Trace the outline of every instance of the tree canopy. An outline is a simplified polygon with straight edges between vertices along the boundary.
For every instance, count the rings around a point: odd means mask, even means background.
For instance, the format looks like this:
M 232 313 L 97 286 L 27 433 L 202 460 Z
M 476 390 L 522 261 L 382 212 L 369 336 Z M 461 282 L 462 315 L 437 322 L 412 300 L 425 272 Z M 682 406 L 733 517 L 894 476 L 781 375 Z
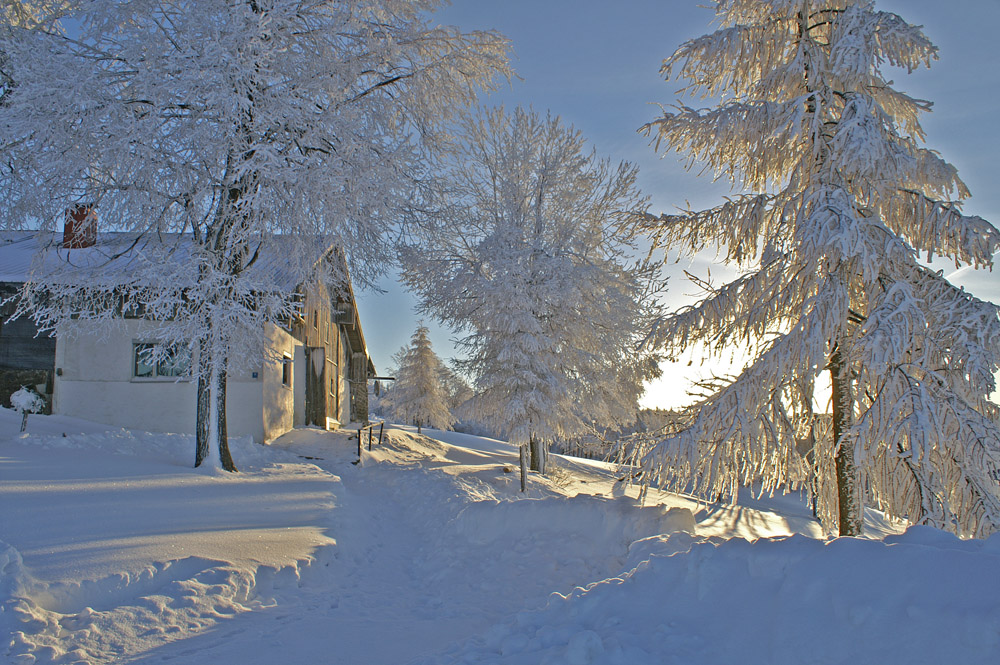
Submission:
M 459 147 L 442 176 L 447 199 L 423 226 L 431 231 L 404 254 L 404 282 L 420 296 L 424 310 L 465 333 L 459 342 L 469 355 L 462 365 L 475 380 L 474 409 L 484 423 L 516 444 L 542 443 L 577 433 L 596 423 L 605 425 L 634 421 L 644 381 L 659 372 L 655 357 L 642 347 L 645 333 L 658 311 L 656 296 L 661 286 L 651 265 L 630 259 L 617 228 L 644 212 L 646 203 L 635 187 L 636 169 L 627 163 L 614 165 L 586 150 L 582 135 L 553 118 L 519 108 L 510 113 L 499 107 L 464 121 Z

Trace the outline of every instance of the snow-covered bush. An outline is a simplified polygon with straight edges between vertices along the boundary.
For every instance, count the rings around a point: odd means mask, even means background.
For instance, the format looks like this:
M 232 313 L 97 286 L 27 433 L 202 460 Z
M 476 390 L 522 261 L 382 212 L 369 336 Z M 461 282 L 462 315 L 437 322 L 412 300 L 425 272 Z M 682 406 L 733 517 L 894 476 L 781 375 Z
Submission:
M 31 388 L 22 386 L 20 389 L 11 395 L 11 403 L 14 410 L 22 414 L 21 432 L 25 431 L 29 413 L 39 413 L 45 408 L 46 402 L 44 398 Z

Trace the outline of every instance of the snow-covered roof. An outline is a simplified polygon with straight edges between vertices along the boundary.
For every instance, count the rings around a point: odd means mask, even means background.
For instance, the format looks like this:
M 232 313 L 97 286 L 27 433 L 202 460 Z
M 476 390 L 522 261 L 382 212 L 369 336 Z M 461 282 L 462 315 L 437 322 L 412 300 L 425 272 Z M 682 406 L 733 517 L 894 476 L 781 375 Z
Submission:
M 107 275 L 133 271 L 139 263 L 149 259 L 185 263 L 194 245 L 192 236 L 185 234 L 142 235 L 133 233 L 111 232 L 98 234 L 96 243 L 91 247 L 68 249 L 62 246 L 62 234 L 37 231 L 0 231 L 0 282 L 27 282 L 41 275 L 58 272 L 63 279 L 76 273 L 91 280 L 98 274 Z M 269 236 L 267 246 L 248 271 L 248 275 L 277 288 L 290 290 L 296 288 L 299 282 L 294 272 L 287 269 L 288 254 L 292 252 L 310 265 L 314 264 L 331 250 L 322 244 L 311 245 L 291 237 Z
M 32 265 L 35 258 L 43 248 L 41 243 L 51 241 L 54 236 L 49 233 L 47 239 L 42 238 L 43 234 L 35 232 L 1 231 L 0 236 L 0 282 L 23 282 L 27 281 L 32 271 Z

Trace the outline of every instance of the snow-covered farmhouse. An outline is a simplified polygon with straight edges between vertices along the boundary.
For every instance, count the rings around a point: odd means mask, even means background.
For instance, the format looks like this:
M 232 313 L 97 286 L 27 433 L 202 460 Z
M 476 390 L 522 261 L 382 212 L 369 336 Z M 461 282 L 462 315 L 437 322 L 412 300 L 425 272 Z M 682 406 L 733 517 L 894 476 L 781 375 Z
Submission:
M 193 433 L 196 420 L 196 382 L 183 377 L 190 354 L 171 362 L 148 363 L 145 352 L 154 341 L 149 334 L 155 324 L 139 312 L 130 312 L 109 323 L 72 321 L 73 334 L 39 335 L 33 323 L 24 317 L 0 325 L 0 405 L 9 406 L 11 393 L 23 385 L 35 386 L 50 402 L 52 412 L 112 425 L 153 431 Z M 367 351 L 350 280 L 334 293 L 320 283 L 292 285 L 301 301 L 300 316 L 283 326 L 267 325 L 268 353 L 248 371 L 229 372 L 226 405 L 229 436 L 250 436 L 259 443 L 268 441 L 297 426 L 313 425 L 328 428 L 368 419 L 367 379 L 375 373 Z M 38 268 L 35 258 L 43 247 L 56 248 L 58 260 L 71 264 L 84 262 L 87 252 L 115 258 L 104 266 L 129 265 L 123 258 L 136 251 L 135 236 L 107 232 L 81 240 L 68 230 L 62 234 L 31 232 L 0 232 L 0 299 L 16 293 Z M 0 320 L 6 320 L 14 309 L 9 301 L 0 312 Z

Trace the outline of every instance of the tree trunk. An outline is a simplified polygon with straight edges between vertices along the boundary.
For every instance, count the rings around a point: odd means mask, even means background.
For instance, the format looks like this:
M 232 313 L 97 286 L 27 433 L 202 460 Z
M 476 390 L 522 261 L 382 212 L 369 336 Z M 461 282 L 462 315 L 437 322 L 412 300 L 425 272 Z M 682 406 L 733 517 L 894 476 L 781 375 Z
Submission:
M 861 536 L 863 526 L 862 505 L 859 489 L 858 472 L 854 458 L 854 449 L 851 442 L 844 439 L 853 422 L 853 403 L 849 370 L 843 363 L 839 348 L 835 348 L 830 360 L 830 372 L 832 388 L 833 422 L 833 431 L 838 499 L 839 536 Z
M 531 469 L 536 471 L 545 476 L 547 469 L 548 448 L 546 444 L 535 436 L 530 437 Z
M 224 368 L 219 374 L 216 395 L 218 416 L 217 423 L 217 433 L 220 459 L 223 469 L 230 472 L 237 472 L 238 470 L 233 461 L 228 444 L 227 422 L 226 411 L 227 379 L 228 373 Z
M 520 474 L 521 482 L 521 492 L 526 492 L 528 467 L 528 444 L 521 444 L 519 447 Z
M 26 410 L 22 412 L 22 420 L 20 430 L 22 433 L 26 431 L 26 428 L 29 412 Z
M 194 466 L 199 468 L 210 455 L 210 425 L 209 421 L 210 401 L 210 384 L 203 376 L 199 376 L 197 383 L 197 404 L 196 427 L 196 457 Z
M 223 365 L 222 369 L 208 371 L 208 377 L 199 377 L 196 432 L 196 467 L 201 465 L 210 456 L 212 449 L 218 449 L 218 459 L 222 469 L 232 472 L 238 471 L 233 460 L 228 444 L 226 413 L 227 373 L 224 359 L 206 357 L 204 361 L 208 367 L 214 367 L 218 363 Z M 202 350 L 206 355 L 211 353 L 207 344 L 202 344 Z
M 199 371 L 197 385 L 196 430 L 196 457 L 194 466 L 199 468 L 210 455 L 210 384 L 207 378 L 207 363 L 208 355 L 207 346 L 203 340 L 199 340 L 198 349 L 198 355 Z

